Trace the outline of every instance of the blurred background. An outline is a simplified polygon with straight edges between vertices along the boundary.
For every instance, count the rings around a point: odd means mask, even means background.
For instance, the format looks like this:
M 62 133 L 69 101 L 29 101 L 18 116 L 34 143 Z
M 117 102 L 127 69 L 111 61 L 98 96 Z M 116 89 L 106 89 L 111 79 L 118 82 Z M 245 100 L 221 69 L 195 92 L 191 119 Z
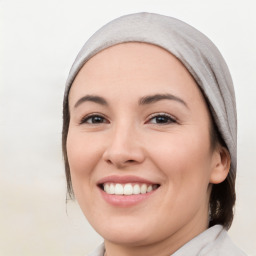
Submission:
M 256 7 L 254 0 L 214 0 L 138 0 L 121 1 L 115 0 L 102 1 L 96 0 L 46 0 L 42 1 L 28 0 L 0 0 L 0 136 L 0 256 L 31 256 L 85 255 L 99 244 L 102 240 L 93 230 L 85 219 L 76 202 L 66 202 L 65 180 L 61 149 L 62 101 L 65 81 L 74 58 L 88 37 L 107 22 L 121 15 L 139 11 L 155 12 L 176 17 L 192 25 L 207 35 L 219 48 L 227 62 L 234 80 L 237 98 L 238 118 L 238 162 L 236 215 L 233 226 L 229 232 L 234 242 L 251 256 L 256 254 L 256 116 L 255 112 L 256 106 L 256 17 L 255 13 Z

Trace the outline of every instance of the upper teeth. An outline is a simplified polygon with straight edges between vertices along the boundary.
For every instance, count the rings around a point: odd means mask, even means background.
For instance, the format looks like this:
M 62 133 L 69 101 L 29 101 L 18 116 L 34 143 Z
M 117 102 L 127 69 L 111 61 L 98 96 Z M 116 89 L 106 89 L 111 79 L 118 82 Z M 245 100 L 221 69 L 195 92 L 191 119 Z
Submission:
M 104 191 L 108 194 L 123 195 L 129 195 L 144 194 L 150 192 L 158 186 L 156 185 L 138 184 L 132 184 L 130 183 L 126 184 L 122 184 L 116 183 L 118 184 L 110 183 L 106 183 L 102 186 L 104 187 Z

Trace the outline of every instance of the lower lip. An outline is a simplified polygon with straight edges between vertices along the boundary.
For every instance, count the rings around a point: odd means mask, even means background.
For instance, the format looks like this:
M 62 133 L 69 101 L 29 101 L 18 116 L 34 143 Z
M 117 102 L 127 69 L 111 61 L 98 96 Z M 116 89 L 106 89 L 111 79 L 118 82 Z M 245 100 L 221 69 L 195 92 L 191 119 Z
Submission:
M 148 199 L 156 190 L 143 194 L 133 195 L 118 195 L 108 194 L 104 191 L 100 189 L 101 194 L 105 201 L 110 204 L 114 206 L 123 207 L 128 207 L 136 205 Z

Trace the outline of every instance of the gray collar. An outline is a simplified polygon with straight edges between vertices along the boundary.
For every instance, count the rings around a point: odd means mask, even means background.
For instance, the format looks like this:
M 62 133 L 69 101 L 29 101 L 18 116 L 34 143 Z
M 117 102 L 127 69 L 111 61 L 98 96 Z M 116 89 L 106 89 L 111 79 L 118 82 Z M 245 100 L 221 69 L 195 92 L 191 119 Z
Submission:
M 173 254 L 170 256 L 220 256 L 218 255 L 225 256 L 246 256 L 246 254 L 236 247 L 231 240 L 228 235 L 225 229 L 220 225 L 215 225 L 197 236 L 183 246 L 179 249 Z M 103 242 L 88 256 L 104 256 L 105 248 Z

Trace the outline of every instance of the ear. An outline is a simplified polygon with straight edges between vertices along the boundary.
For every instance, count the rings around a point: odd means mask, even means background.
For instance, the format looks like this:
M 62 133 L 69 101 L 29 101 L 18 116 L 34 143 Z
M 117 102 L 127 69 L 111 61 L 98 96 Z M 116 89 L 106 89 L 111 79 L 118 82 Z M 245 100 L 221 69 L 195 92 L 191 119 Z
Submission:
M 231 159 L 228 149 L 220 145 L 218 145 L 214 151 L 213 155 L 213 166 L 210 178 L 210 183 L 214 184 L 218 184 L 224 181 L 226 178 L 229 172 L 231 163 Z

